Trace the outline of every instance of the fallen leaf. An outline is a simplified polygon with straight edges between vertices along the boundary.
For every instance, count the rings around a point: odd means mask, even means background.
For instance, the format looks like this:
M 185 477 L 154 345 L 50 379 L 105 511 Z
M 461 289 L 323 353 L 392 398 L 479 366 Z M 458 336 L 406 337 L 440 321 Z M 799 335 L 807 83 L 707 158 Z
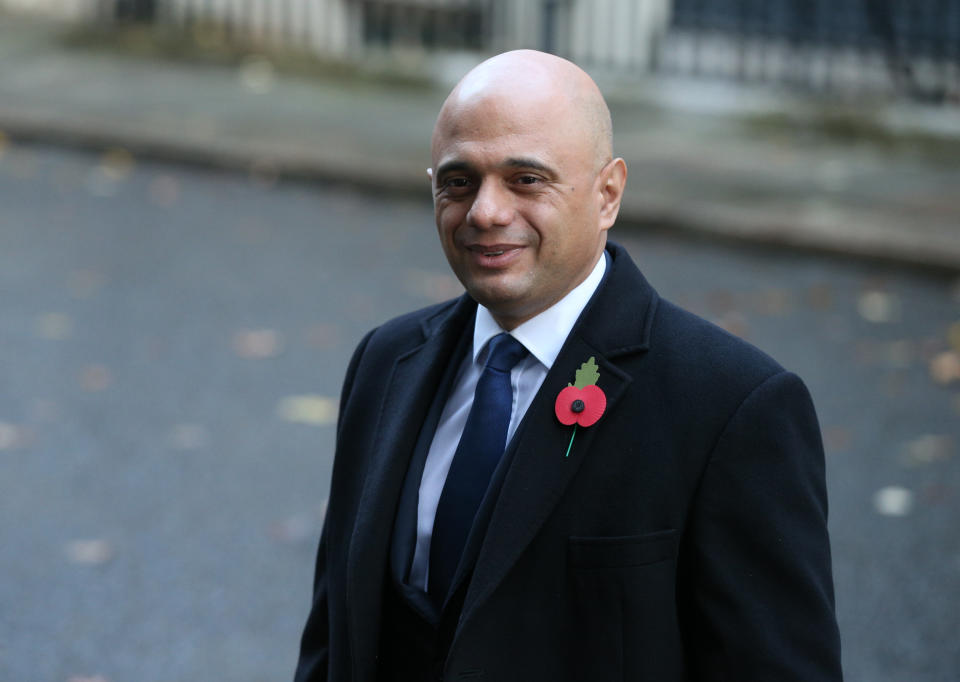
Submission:
M 266 58 L 260 55 L 252 55 L 245 58 L 241 63 L 239 69 L 239 78 L 244 87 L 256 94 L 264 94 L 272 90 L 275 82 L 275 70 L 273 64 Z
M 282 335 L 276 331 L 271 329 L 261 329 L 257 330 L 243 330 L 235 334 L 233 340 L 233 347 L 236 354 L 242 358 L 259 359 L 273 357 L 280 353 L 282 348 Z
M 63 340 L 69 338 L 72 333 L 73 326 L 71 318 L 66 314 L 54 312 L 49 312 L 41 315 L 37 318 L 35 326 L 37 336 L 50 340 Z
M 179 450 L 194 450 L 201 449 L 206 446 L 209 440 L 209 434 L 207 430 L 203 425 L 191 423 L 182 423 L 174 426 L 168 437 L 169 442 L 172 447 Z
M 823 429 L 824 448 L 829 452 L 840 451 L 847 451 L 852 440 L 850 430 L 846 428 L 838 426 L 834 426 Z
M 67 543 L 65 547 L 66 554 L 70 562 L 78 564 L 91 565 L 103 565 L 112 559 L 114 555 L 113 546 L 108 541 L 101 539 L 78 539 Z
M 0 422 L 0 451 L 17 449 L 26 445 L 31 438 L 28 430 L 24 428 L 10 423 Z
M 913 501 L 913 493 L 909 490 L 903 487 L 897 486 L 889 486 L 879 489 L 874 495 L 873 502 L 875 511 L 881 515 L 890 516 L 906 516 L 912 511 Z
M 930 375 L 934 382 L 941 385 L 947 385 L 955 381 L 960 380 L 960 354 L 953 351 L 944 351 L 934 356 L 929 365 L 929 369 Z
M 924 465 L 948 459 L 953 455 L 953 438 L 947 435 L 927 434 L 904 444 L 901 457 L 905 464 L 912 466 Z
M 859 298 L 857 308 L 862 318 L 872 323 L 889 323 L 897 321 L 900 315 L 900 301 L 896 295 L 881 291 L 874 290 L 863 293 Z
M 105 365 L 89 365 L 82 369 L 79 380 L 82 388 L 87 391 L 96 392 L 104 390 L 110 386 L 113 380 L 110 370 Z
M 320 395 L 307 394 L 284 397 L 277 406 L 277 413 L 280 418 L 289 422 L 313 425 L 326 425 L 335 423 L 338 411 L 338 400 Z
M 133 155 L 126 149 L 119 147 L 114 147 L 109 149 L 101 156 L 99 168 L 104 175 L 111 180 L 118 182 L 127 178 L 133 170 L 135 163 Z

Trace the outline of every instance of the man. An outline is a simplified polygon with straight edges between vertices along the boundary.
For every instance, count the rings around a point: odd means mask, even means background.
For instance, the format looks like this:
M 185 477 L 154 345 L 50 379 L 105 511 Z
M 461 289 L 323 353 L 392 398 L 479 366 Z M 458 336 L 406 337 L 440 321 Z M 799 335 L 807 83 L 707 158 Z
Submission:
M 438 231 L 444 253 L 468 293 L 460 299 L 393 319 L 364 337 L 352 358 L 343 389 L 328 511 L 318 553 L 313 607 L 304 632 L 296 681 L 453 680 L 535 681 L 840 680 L 839 643 L 833 608 L 822 450 L 814 409 L 801 381 L 754 348 L 659 298 L 622 249 L 605 241 L 618 212 L 627 174 L 623 160 L 612 156 L 610 114 L 594 82 L 572 63 L 543 53 L 522 50 L 493 57 L 470 72 L 447 97 L 433 132 L 431 174 Z

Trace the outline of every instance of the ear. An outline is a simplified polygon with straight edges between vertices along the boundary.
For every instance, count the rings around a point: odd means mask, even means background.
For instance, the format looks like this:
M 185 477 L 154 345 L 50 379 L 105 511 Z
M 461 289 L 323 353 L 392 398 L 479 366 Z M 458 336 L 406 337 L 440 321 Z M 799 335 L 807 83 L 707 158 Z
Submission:
M 598 178 L 600 201 L 599 226 L 601 230 L 608 230 L 615 223 L 620 207 L 627 177 L 627 168 L 623 159 L 618 157 L 609 163 L 601 172 Z

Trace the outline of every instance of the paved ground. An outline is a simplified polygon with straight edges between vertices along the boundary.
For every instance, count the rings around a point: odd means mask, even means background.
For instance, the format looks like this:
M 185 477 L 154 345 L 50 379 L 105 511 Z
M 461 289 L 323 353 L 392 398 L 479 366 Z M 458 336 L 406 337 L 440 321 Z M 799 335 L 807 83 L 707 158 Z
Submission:
M 457 293 L 436 242 L 429 202 L 318 183 L 269 182 L 268 178 L 147 162 L 115 152 L 101 156 L 12 144 L 0 158 L 0 573 L 0 680 L 7 682 L 193 682 L 200 679 L 251 682 L 290 679 L 308 602 L 314 549 L 328 486 L 336 397 L 348 355 L 363 332 L 389 316 Z M 763 347 L 808 380 L 826 437 L 838 603 L 848 681 L 856 682 L 955 682 L 960 676 L 960 650 L 956 645 L 960 596 L 960 418 L 960 293 L 953 280 L 889 267 L 768 249 L 745 249 L 620 228 L 614 230 L 662 293 Z
M 960 270 L 960 118 L 954 109 L 920 109 L 904 105 L 871 105 L 839 115 L 809 100 L 673 81 L 640 83 L 601 78 L 613 108 L 617 150 L 630 166 L 629 192 L 622 211 L 625 222 L 680 228 L 714 236 L 875 257 Z M 370 188 L 425 194 L 429 134 L 445 88 L 400 88 L 369 81 L 305 78 L 278 74 L 262 59 L 250 59 L 237 68 L 125 57 L 116 53 L 65 49 L 54 27 L 5 16 L 0 21 L 0 129 L 15 139 L 80 145 L 95 149 L 119 145 L 140 155 L 254 169 L 258 173 L 347 181 Z M 837 127 L 874 131 L 858 142 L 841 142 L 823 134 L 825 120 Z

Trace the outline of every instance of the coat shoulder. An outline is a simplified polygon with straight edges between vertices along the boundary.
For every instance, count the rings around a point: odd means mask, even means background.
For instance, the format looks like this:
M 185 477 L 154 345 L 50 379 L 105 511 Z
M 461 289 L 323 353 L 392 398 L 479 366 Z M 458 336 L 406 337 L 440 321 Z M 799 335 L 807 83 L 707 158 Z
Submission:
M 651 349 L 668 370 L 677 385 L 688 385 L 693 381 L 704 387 L 713 387 L 724 392 L 743 395 L 771 377 L 785 371 L 778 362 L 755 346 L 712 323 L 664 299 L 660 299 L 656 312 L 656 318 L 651 328 Z

